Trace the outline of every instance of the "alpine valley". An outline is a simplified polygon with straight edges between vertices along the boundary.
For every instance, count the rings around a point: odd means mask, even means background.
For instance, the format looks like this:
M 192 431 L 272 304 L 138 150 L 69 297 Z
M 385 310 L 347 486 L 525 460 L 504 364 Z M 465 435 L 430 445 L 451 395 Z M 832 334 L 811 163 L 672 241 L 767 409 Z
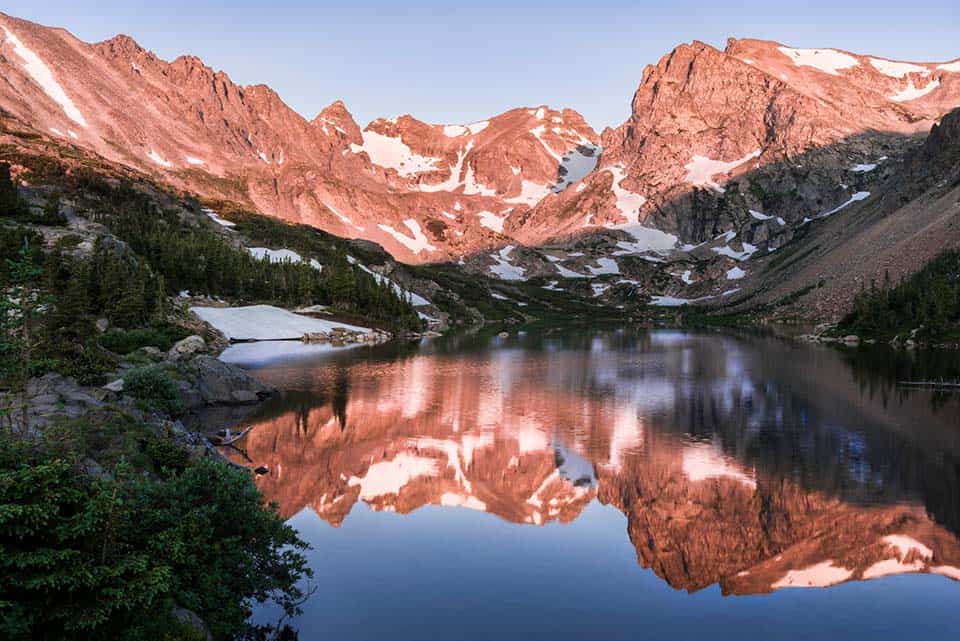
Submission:
M 421 312 L 445 327 L 452 311 L 433 300 L 445 284 L 409 265 L 432 265 L 459 278 L 478 277 L 489 302 L 507 299 L 517 317 L 538 316 L 522 306 L 538 302 L 536 289 L 583 302 L 585 309 L 694 305 L 709 311 L 752 311 L 768 319 L 838 320 L 868 282 L 911 275 L 943 249 L 960 246 L 959 138 L 960 61 L 901 62 L 834 49 L 798 49 L 764 40 L 729 40 L 723 51 L 701 42 L 680 45 L 643 70 L 626 122 L 598 134 L 573 108 L 519 107 L 472 124 L 428 124 L 410 115 L 375 120 L 362 128 L 339 100 L 307 121 L 267 86 L 239 86 L 192 55 L 165 62 L 125 35 L 89 45 L 64 30 L 1 16 L 3 150 L 23 184 L 42 183 L 23 155 L 99 163 L 200 200 L 216 220 L 229 225 L 233 212 L 249 212 L 322 230 L 343 238 L 368 240 L 387 250 L 374 271 L 390 273 L 422 303 Z
M 572 106 L 525 104 L 471 123 L 429 123 L 407 114 L 358 123 L 342 100 L 306 119 L 266 85 L 242 86 L 193 55 L 165 61 L 124 34 L 99 43 L 0 13 L 0 638 L 15 641 L 181 641 L 621 639 L 945 639 L 957 637 L 960 560 L 960 59 L 906 62 L 832 48 L 808 49 L 755 38 L 681 44 L 630 78 L 637 84 L 626 121 L 599 132 Z M 341 4 L 328 21 L 371 52 L 396 50 L 354 24 L 355 1 Z M 278 1 L 255 11 L 290 26 L 306 4 Z M 397 96 L 350 68 L 380 109 L 396 110 Z M 592 56 L 598 37 L 552 6 Z M 203 9 L 239 23 L 246 6 L 208 2 Z M 471 99 L 452 91 L 432 98 L 445 108 Z M 781 33 L 785 7 L 777 5 L 766 32 Z M 293 36 L 255 24 L 267 43 Z M 172 11 L 138 4 L 138 18 Z M 181 16 L 174 16 L 173 43 L 182 48 Z M 388 35 L 416 38 L 392 23 Z

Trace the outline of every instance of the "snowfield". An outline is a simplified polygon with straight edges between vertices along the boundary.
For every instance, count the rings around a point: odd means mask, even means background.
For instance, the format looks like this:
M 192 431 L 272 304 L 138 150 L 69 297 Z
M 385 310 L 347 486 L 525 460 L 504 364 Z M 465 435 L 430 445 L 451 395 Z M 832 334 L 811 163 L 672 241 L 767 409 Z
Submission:
M 373 163 L 382 167 L 395 169 L 400 176 L 412 176 L 420 173 L 438 171 L 437 163 L 442 159 L 421 156 L 412 151 L 401 139 L 383 135 L 374 131 L 364 130 L 362 133 L 363 145 L 351 144 L 351 151 L 358 154 L 363 152 L 367 153 Z
M 418 254 L 422 251 L 435 251 L 436 247 L 430 244 L 417 221 L 413 219 L 405 219 L 404 224 L 411 232 L 414 236 L 410 237 L 396 230 L 391 225 L 381 224 L 377 225 L 381 230 L 387 232 L 396 240 L 413 253 Z
M 480 220 L 481 225 L 498 233 L 502 233 L 504 225 L 507 215 L 499 216 L 492 212 L 488 211 L 482 211 L 477 214 Z
M 613 179 L 611 188 L 616 198 L 616 205 L 626 220 L 630 224 L 635 224 L 639 223 L 639 211 L 646 201 L 645 197 L 620 187 L 620 183 L 626 176 L 624 169 L 618 165 L 614 165 L 605 169 L 610 172 Z
M 553 192 L 559 192 L 564 190 L 572 184 L 578 182 L 595 169 L 600 155 L 601 147 L 592 145 L 581 145 L 563 156 L 561 163 L 563 177 L 553 188 Z
M 714 175 L 721 174 L 726 175 L 739 166 L 761 155 L 761 150 L 757 149 L 742 158 L 727 162 L 698 155 L 694 155 L 689 163 L 684 166 L 687 171 L 686 182 L 694 186 L 709 187 L 720 193 L 725 193 L 725 189 L 712 179 Z
M 491 254 L 491 257 L 498 262 L 490 267 L 490 271 L 502 280 L 512 280 L 516 281 L 525 279 L 525 271 L 522 267 L 516 266 L 510 263 L 509 257 L 515 246 L 509 245 L 504 247 L 497 254 Z
M 726 280 L 740 280 L 746 276 L 746 272 L 738 266 L 736 266 L 727 271 L 726 276 Z
M 905 102 L 918 99 L 928 94 L 936 89 L 940 86 L 939 80 L 934 80 L 930 82 L 923 88 L 917 88 L 914 84 L 912 79 L 910 79 L 906 88 L 889 97 L 890 100 L 898 102 Z
M 313 318 L 268 305 L 256 305 L 252 306 L 219 308 L 211 307 L 191 307 L 190 310 L 200 318 L 220 331 L 231 341 L 295 340 L 307 333 L 318 332 L 328 333 L 332 330 L 338 328 L 350 331 L 366 333 L 372 331 L 367 328 Z
M 235 227 L 236 225 L 234 222 L 221 218 L 216 212 L 210 209 L 205 208 L 200 211 L 205 214 L 212 220 L 219 225 L 229 228 Z
M 881 73 L 888 76 L 896 78 L 902 78 L 911 73 L 920 73 L 924 75 L 929 75 L 930 71 L 927 67 L 909 63 L 893 61 L 871 57 L 868 59 L 871 65 Z
M 608 258 L 597 258 L 597 267 L 587 265 L 586 268 L 594 275 L 617 275 L 621 274 L 618 264 L 614 259 Z
M 839 70 L 860 66 L 858 60 L 852 56 L 833 49 L 797 49 L 786 47 L 778 47 L 779 51 L 792 60 L 796 66 L 809 66 L 831 75 L 839 75 Z
M 31 50 L 22 43 L 16 35 L 9 30 L 6 26 L 2 26 L 6 39 L 13 47 L 14 51 L 24 62 L 24 68 L 28 74 L 55 103 L 59 104 L 67 117 L 84 127 L 88 125 L 83 115 L 56 79 L 48 66 Z
M 832 560 L 828 560 L 803 569 L 788 571 L 783 577 L 771 585 L 772 589 L 789 588 L 818 587 L 825 587 L 840 583 L 848 579 L 853 575 L 853 571 L 840 566 L 834 566 Z

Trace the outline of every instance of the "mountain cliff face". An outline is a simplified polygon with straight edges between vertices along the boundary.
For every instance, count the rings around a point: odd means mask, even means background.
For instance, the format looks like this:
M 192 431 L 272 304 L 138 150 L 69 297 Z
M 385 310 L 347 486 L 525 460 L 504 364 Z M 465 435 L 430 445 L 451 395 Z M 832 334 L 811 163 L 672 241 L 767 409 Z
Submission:
M 542 233 L 559 217 L 563 232 L 588 224 L 581 216 L 568 223 L 568 212 L 594 212 L 590 225 L 623 223 L 636 219 L 677 235 L 683 242 L 702 242 L 750 218 L 748 210 L 781 216 L 791 223 L 828 210 L 850 197 L 855 170 L 897 152 L 909 136 L 925 133 L 946 111 L 960 103 L 960 77 L 951 65 L 899 63 L 829 49 L 804 51 L 758 40 L 731 40 L 724 52 L 700 42 L 679 46 L 655 65 L 648 66 L 633 99 L 631 116 L 623 125 L 603 133 L 601 163 L 584 188 L 543 201 L 525 220 L 543 221 L 537 228 Z
M 309 121 L 290 109 L 268 86 L 239 86 L 192 55 L 165 62 L 124 35 L 96 44 L 85 44 L 66 32 L 0 14 L 0 107 L 4 118 L 39 135 L 81 147 L 207 199 L 229 202 L 289 221 L 308 224 L 342 236 L 376 241 L 403 262 L 461 261 L 467 269 L 503 280 L 554 279 L 579 295 L 617 304 L 626 296 L 666 304 L 717 304 L 732 292 L 767 286 L 746 263 L 807 237 L 806 224 L 843 212 L 844 219 L 881 201 L 904 201 L 918 190 L 910 181 L 893 179 L 929 131 L 960 99 L 960 61 L 937 63 L 899 62 L 832 49 L 798 49 L 762 40 L 730 40 L 723 51 L 701 42 L 681 45 L 644 70 L 627 121 L 598 135 L 576 111 L 543 106 L 514 109 L 477 123 L 431 125 L 408 115 L 358 125 L 342 102 L 334 102 Z M 612 275 L 625 277 L 598 283 L 593 279 Z
M 442 260 L 498 243 L 504 220 L 516 208 L 527 208 L 552 191 L 561 189 L 594 167 L 599 137 L 575 111 L 546 108 L 516 109 L 481 122 L 464 125 L 429 125 L 410 116 L 377 120 L 361 130 L 342 102 L 334 102 L 309 122 L 292 110 L 268 86 L 236 86 L 226 73 L 214 71 L 192 55 L 165 62 L 124 35 L 91 46 L 64 32 L 2 15 L 0 51 L 4 82 L 0 103 L 5 112 L 42 134 L 84 147 L 206 197 L 234 201 L 286 220 L 310 224 L 340 235 L 377 241 L 398 257 L 413 262 Z

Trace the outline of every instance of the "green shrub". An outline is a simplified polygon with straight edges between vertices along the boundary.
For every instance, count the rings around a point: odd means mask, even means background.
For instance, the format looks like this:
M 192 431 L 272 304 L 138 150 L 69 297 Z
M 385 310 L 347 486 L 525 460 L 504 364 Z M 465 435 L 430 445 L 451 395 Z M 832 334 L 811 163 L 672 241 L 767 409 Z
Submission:
M 189 335 L 188 331 L 181 327 L 169 324 L 165 324 L 152 327 L 127 330 L 119 329 L 110 329 L 99 337 L 100 345 L 114 353 L 124 355 L 144 347 L 154 347 L 164 351 L 168 351 L 173 344 Z
M 189 453 L 183 448 L 166 438 L 151 434 L 142 439 L 144 449 L 146 454 L 155 470 L 160 471 L 183 471 L 189 464 Z
M 106 382 L 106 375 L 116 369 L 117 363 L 114 357 L 103 350 L 91 339 L 84 345 L 69 344 L 63 345 L 57 359 L 49 361 L 49 368 L 76 379 L 81 385 L 100 385 Z
M 310 574 L 301 551 L 307 547 L 271 507 L 267 507 L 247 473 L 215 460 L 204 460 L 164 479 L 135 473 L 123 464 L 116 467 L 109 478 L 94 479 L 78 471 L 68 460 L 0 433 L 0 638 L 18 641 L 31 639 L 144 641 L 159 638 L 184 641 L 196 637 L 182 626 L 172 622 L 170 612 L 175 605 L 193 610 L 206 622 L 217 639 L 230 639 L 244 629 L 252 603 L 273 598 L 292 615 L 302 595 L 296 585 L 301 576 Z
M 146 411 L 164 412 L 173 416 L 179 416 L 184 410 L 184 404 L 179 388 L 170 373 L 158 366 L 151 366 L 131 370 L 124 375 L 124 391 L 137 399 L 139 406 Z

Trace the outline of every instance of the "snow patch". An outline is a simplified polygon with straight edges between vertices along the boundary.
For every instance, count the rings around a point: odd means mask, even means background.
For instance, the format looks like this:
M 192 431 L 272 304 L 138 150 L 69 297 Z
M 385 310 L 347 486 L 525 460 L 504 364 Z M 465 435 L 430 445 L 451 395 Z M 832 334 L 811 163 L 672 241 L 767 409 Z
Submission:
M 371 465 L 363 477 L 351 477 L 348 482 L 348 486 L 360 486 L 359 499 L 368 500 L 391 494 L 398 494 L 402 488 L 415 478 L 425 476 L 429 477 L 436 476 L 439 472 L 439 465 L 437 460 L 401 452 L 390 461 L 380 461 Z
M 410 176 L 426 172 L 437 171 L 440 158 L 426 157 L 415 153 L 398 137 L 390 137 L 371 130 L 364 130 L 362 133 L 363 145 L 351 144 L 351 151 L 358 154 L 363 152 L 367 153 L 372 163 L 382 167 L 395 169 L 400 176 Z
M 736 266 L 726 272 L 726 280 L 740 280 L 746 276 L 746 272 L 738 266 Z
M 941 64 L 937 66 L 937 69 L 949 72 L 960 73 L 960 59 L 954 62 Z
M 478 195 L 491 197 L 495 197 L 497 193 L 495 188 L 490 188 L 476 180 L 474 168 L 472 165 L 468 165 L 466 173 L 463 182 L 464 189 L 463 192 L 466 195 Z
M 816 587 L 825 587 L 840 583 L 852 577 L 853 571 L 839 566 L 834 566 L 831 559 L 800 570 L 790 570 L 780 579 L 772 584 L 772 589 L 789 588 Z
M 366 328 L 328 321 L 297 314 L 269 305 L 256 305 L 252 306 L 219 308 L 211 307 L 190 307 L 191 311 L 201 319 L 219 330 L 230 340 L 287 340 L 300 339 L 305 333 L 316 332 L 329 332 L 335 328 L 366 333 L 371 330 Z
M 559 264 L 554 264 L 554 266 L 560 276 L 566 278 L 578 279 L 579 278 L 588 278 L 588 276 L 571 270 L 566 268 Z
M 728 174 L 737 167 L 761 155 L 761 150 L 757 149 L 742 158 L 728 162 L 713 159 L 695 154 L 689 163 L 684 166 L 687 171 L 686 182 L 695 186 L 710 187 L 719 193 L 724 193 L 725 189 L 713 180 L 713 176 L 719 174 Z
M 572 184 L 578 182 L 595 169 L 600 155 L 601 147 L 592 145 L 581 145 L 562 156 L 560 173 L 562 177 L 553 188 L 553 192 L 559 192 L 564 190 Z
M 759 248 L 747 242 L 742 243 L 743 249 L 742 251 L 736 251 L 728 245 L 712 248 L 712 251 L 718 254 L 729 257 L 733 259 L 741 262 L 749 259 Z
M 481 511 L 486 511 L 486 503 L 475 497 L 467 495 L 450 492 L 446 492 L 441 495 L 440 505 L 450 507 L 461 507 Z
M 833 49 L 797 49 L 786 47 L 778 47 L 779 51 L 792 60 L 796 66 L 809 66 L 831 75 L 839 75 L 839 70 L 860 66 L 857 58 Z
M 492 212 L 488 211 L 482 211 L 477 214 L 480 220 L 481 225 L 498 233 L 502 233 L 504 224 L 504 223 L 508 215 L 499 216 Z
M 917 88 L 914 84 L 912 79 L 910 79 L 906 88 L 889 97 L 890 100 L 898 102 L 904 102 L 918 99 L 928 94 L 936 89 L 940 86 L 939 80 L 934 80 L 930 82 L 923 88 Z
M 546 142 L 542 137 L 542 136 L 546 129 L 544 125 L 540 125 L 529 131 L 541 144 L 548 153 L 556 160 L 558 164 L 562 164 L 563 160 L 561 156 L 554 151 Z
M 205 164 L 205 161 L 195 157 L 189 155 L 185 157 L 186 162 L 191 165 L 201 165 Z
M 870 196 L 870 192 L 855 192 L 848 200 L 837 207 L 827 212 L 820 214 L 817 218 L 824 218 L 836 213 L 854 203 L 860 201 L 864 200 Z M 804 220 L 807 221 L 806 217 Z
M 726 456 L 720 451 L 719 447 L 712 443 L 700 442 L 685 443 L 682 455 L 682 470 L 689 480 L 694 482 L 720 478 L 729 478 L 738 482 L 751 489 L 756 489 L 756 482 L 753 476 L 743 472 Z
M 883 542 L 897 550 L 900 555 L 901 560 L 913 551 L 923 558 L 928 559 L 932 558 L 933 552 L 930 548 L 911 537 L 904 535 L 887 535 L 882 538 Z
M 626 174 L 622 166 L 617 165 L 606 168 L 613 178 L 611 188 L 616 198 L 616 205 L 629 224 L 635 224 L 639 223 L 639 210 L 646 201 L 645 197 L 620 187 L 620 182 L 626 178 Z
M 596 260 L 598 267 L 588 266 L 585 267 L 594 275 L 601 275 L 610 274 L 617 275 L 621 274 L 618 264 L 614 259 L 608 258 L 599 258 Z
M 234 222 L 221 218 L 217 213 L 210 209 L 202 209 L 201 211 L 205 214 L 212 220 L 216 223 L 222 226 L 229 228 L 235 227 L 237 225 Z
M 331 205 L 326 203 L 322 203 L 325 207 L 339 219 L 343 223 L 352 227 L 358 231 L 364 231 L 364 228 L 355 224 L 349 217 L 343 214 Z
M 255 258 L 260 259 L 268 258 L 271 263 L 280 263 L 284 262 L 299 263 L 303 262 L 302 256 L 296 252 L 288 249 L 281 249 L 277 250 L 261 247 L 249 247 L 248 250 Z M 311 259 L 308 264 L 319 271 L 322 270 L 322 265 L 315 259 Z
M 12 46 L 15 52 L 24 62 L 24 68 L 28 74 L 54 102 L 60 105 L 67 117 L 84 127 L 88 125 L 83 115 L 54 77 L 49 67 L 30 49 L 23 44 L 16 35 L 9 30 L 6 26 L 2 26 L 6 39 Z
M 873 171 L 878 165 L 874 163 L 865 163 L 863 164 L 857 164 L 851 167 L 850 171 L 857 173 L 867 173 Z
M 881 73 L 888 76 L 896 78 L 902 78 L 911 73 L 920 73 L 927 76 L 930 72 L 927 67 L 910 63 L 893 61 L 871 57 L 868 59 L 871 65 Z
M 865 570 L 862 575 L 862 579 L 871 579 L 885 576 L 908 573 L 917 572 L 921 571 L 924 567 L 924 563 L 918 560 L 911 563 L 904 563 L 899 559 L 886 559 L 873 564 Z
M 159 165 L 167 168 L 172 167 L 172 163 L 163 158 L 163 157 L 154 150 L 151 150 L 147 155 L 150 160 Z
M 510 254 L 516 247 L 512 245 L 504 246 L 497 254 L 491 254 L 491 257 L 497 262 L 489 268 L 492 273 L 502 280 L 525 280 L 525 272 L 524 268 L 510 264 Z
M 510 198 L 504 199 L 505 202 L 512 203 L 521 203 L 533 206 L 551 192 L 550 186 L 542 185 L 525 179 L 521 181 L 521 191 L 520 195 Z
M 377 225 L 380 229 L 388 233 L 396 240 L 403 245 L 414 254 L 418 254 L 422 251 L 435 251 L 436 247 L 430 244 L 417 221 L 413 219 L 406 219 L 403 224 L 409 229 L 413 236 L 411 237 L 399 232 L 389 225 L 383 224 Z

